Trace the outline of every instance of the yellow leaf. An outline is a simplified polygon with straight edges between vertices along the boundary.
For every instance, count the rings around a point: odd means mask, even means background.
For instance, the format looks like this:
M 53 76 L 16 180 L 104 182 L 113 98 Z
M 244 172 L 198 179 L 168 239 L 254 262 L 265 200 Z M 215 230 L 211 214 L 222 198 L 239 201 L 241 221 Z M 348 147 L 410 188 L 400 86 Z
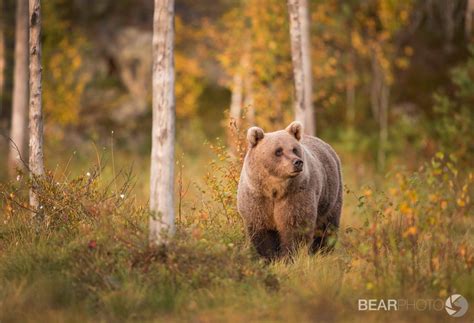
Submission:
M 392 187 L 392 188 L 389 189 L 389 194 L 393 196 L 396 196 L 398 191 L 397 188 Z
M 407 215 L 412 214 L 412 210 L 408 204 L 409 203 L 403 202 L 400 206 L 400 212 L 405 215 Z
M 441 209 L 443 209 L 443 210 L 447 208 L 448 204 L 447 201 L 443 200 L 442 202 L 441 200 Z
M 416 203 L 418 199 L 417 194 L 415 191 L 411 190 L 409 191 L 408 192 L 408 196 L 410 200 L 412 203 Z
M 411 236 L 415 236 L 417 233 L 417 227 L 413 226 L 411 226 L 404 232 L 403 236 L 406 237 Z
M 366 189 L 363 194 L 364 194 L 365 197 L 368 198 L 372 195 L 372 190 L 370 189 Z

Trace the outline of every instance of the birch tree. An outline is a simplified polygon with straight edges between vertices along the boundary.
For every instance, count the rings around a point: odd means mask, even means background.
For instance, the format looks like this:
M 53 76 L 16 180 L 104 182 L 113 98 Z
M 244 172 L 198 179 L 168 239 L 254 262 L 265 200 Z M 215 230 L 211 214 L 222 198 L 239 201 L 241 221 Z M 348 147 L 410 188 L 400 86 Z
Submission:
M 250 39 L 245 49 L 244 58 L 242 66 L 244 73 L 243 87 L 244 95 L 243 105 L 246 109 L 245 113 L 248 126 L 249 125 L 254 125 L 255 121 L 254 95 L 254 81 L 253 77 L 252 56 L 252 43 Z
M 255 112 L 253 106 L 254 102 L 253 87 L 253 79 L 251 61 L 251 42 L 249 41 L 242 51 L 238 66 L 234 68 L 234 74 L 232 79 L 231 92 L 230 115 L 231 119 L 235 120 L 237 127 L 239 128 L 242 115 L 242 109 L 246 107 L 245 116 L 249 125 L 254 123 Z M 250 38 L 247 33 L 246 38 Z
M 28 99 L 28 80 L 29 76 L 28 65 L 28 9 L 28 0 L 17 0 L 16 18 L 15 39 L 14 67 L 12 105 L 11 127 L 10 132 L 9 167 L 10 175 L 13 176 L 16 169 L 22 167 L 22 160 L 25 160 L 26 152 L 27 117 Z
M 241 113 L 243 102 L 243 78 L 241 68 L 240 66 L 235 73 L 232 80 L 231 100 L 230 105 L 230 116 L 231 120 L 235 121 L 238 126 L 240 121 Z
M 33 186 L 30 192 L 30 207 L 34 210 L 39 210 L 39 201 L 35 190 L 37 179 L 44 175 L 43 154 L 43 127 L 42 104 L 42 78 L 41 55 L 41 11 L 40 0 L 29 0 L 29 67 L 30 72 L 29 107 L 29 164 L 30 174 L 33 179 Z
M 175 100 L 174 85 L 175 81 L 174 60 L 174 0 L 155 0 L 154 5 L 153 32 L 153 58 L 152 103 L 153 115 L 150 190 L 150 243 L 157 245 L 166 243 L 175 231 L 174 199 L 173 195 L 174 191 L 175 113 Z
M 474 12 L 474 0 L 467 0 L 465 15 L 465 24 L 464 22 L 465 28 L 465 35 L 467 40 L 469 40 L 471 35 L 472 29 L 473 18 Z
M 244 106 L 246 109 L 246 116 L 247 122 L 250 126 L 255 124 L 255 110 L 254 103 L 253 82 L 253 78 L 252 73 L 250 70 L 247 74 L 247 76 L 244 81 L 244 90 L 245 94 L 244 99 Z
M 312 76 L 311 67 L 310 34 L 309 30 L 310 26 L 307 0 L 288 0 L 288 5 L 291 43 L 291 53 L 293 66 L 295 99 L 295 119 L 303 123 L 306 135 L 315 135 L 316 129 L 314 112 L 312 102 Z
M 385 168 L 386 152 L 388 141 L 388 119 L 389 111 L 390 87 L 388 83 L 387 76 L 382 67 L 376 54 L 372 54 L 372 66 L 371 99 L 371 106 L 374 117 L 378 122 L 379 128 L 379 140 L 377 154 L 377 161 L 379 169 L 382 170 Z
M 5 81 L 4 77 L 5 69 L 5 26 L 4 20 L 5 20 L 4 16 L 5 8 L 4 10 L 5 5 L 3 3 L 1 4 L 0 5 L 0 109 L 1 107 L 1 102 L 3 101 L 4 87 Z

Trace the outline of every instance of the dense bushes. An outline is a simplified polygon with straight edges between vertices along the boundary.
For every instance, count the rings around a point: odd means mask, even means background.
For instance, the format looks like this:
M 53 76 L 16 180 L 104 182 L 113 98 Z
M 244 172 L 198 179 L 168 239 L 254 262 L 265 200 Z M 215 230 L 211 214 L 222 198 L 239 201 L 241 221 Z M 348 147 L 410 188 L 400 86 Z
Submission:
M 257 258 L 245 240 L 242 224 L 235 208 L 235 192 L 240 162 L 221 145 L 212 145 L 212 150 L 217 154 L 201 184 L 193 183 L 201 199 L 183 204 L 176 237 L 167 247 L 153 248 L 147 245 L 148 208 L 136 200 L 133 175 L 127 171 L 107 179 L 102 169 L 95 168 L 71 180 L 60 171 L 49 172 L 37 185 L 43 211 L 38 222 L 33 221 L 27 206 L 27 192 L 31 182 L 21 173 L 16 181 L 0 188 L 2 203 L 0 234 L 0 319 L 7 321 L 28 321 L 40 317 L 46 320 L 143 320 L 158 316 L 177 320 L 193 318 L 210 320 L 259 318 L 263 320 L 295 319 L 311 322 L 316 316 L 337 320 L 367 314 L 356 311 L 356 299 L 367 297 L 442 298 L 456 291 L 471 299 L 473 286 L 472 200 L 474 176 L 469 170 L 458 169 L 456 156 L 441 153 L 414 173 L 399 171 L 388 175 L 381 186 L 347 190 L 339 242 L 333 254 L 311 257 L 303 250 L 290 262 L 277 262 L 267 266 Z M 186 183 L 177 184 L 179 199 L 188 199 Z M 419 312 L 412 315 L 435 317 L 437 312 Z M 380 316 L 363 317 L 377 320 Z
M 470 163 L 474 154 L 474 137 L 472 129 L 474 128 L 474 113 L 472 107 L 474 100 L 474 46 L 470 46 L 471 57 L 465 63 L 455 68 L 451 72 L 451 93 L 445 91 L 434 94 L 434 117 L 432 121 L 429 125 L 433 136 L 437 141 L 443 151 L 453 153 L 465 162 Z
M 439 152 L 430 163 L 420 168 L 418 172 L 411 174 L 401 172 L 391 175 L 386 188 L 377 192 L 368 187 L 358 199 L 357 214 L 365 220 L 364 225 L 349 234 L 343 244 L 351 256 L 353 262 L 362 262 L 367 289 L 375 289 L 378 294 L 385 294 L 389 291 L 400 296 L 415 293 L 429 294 L 444 297 L 456 290 L 463 289 L 464 283 L 474 284 L 471 274 L 474 266 L 474 253 L 471 234 L 473 228 L 471 196 L 473 192 L 474 173 L 461 174 L 456 167 L 453 156 L 446 156 Z

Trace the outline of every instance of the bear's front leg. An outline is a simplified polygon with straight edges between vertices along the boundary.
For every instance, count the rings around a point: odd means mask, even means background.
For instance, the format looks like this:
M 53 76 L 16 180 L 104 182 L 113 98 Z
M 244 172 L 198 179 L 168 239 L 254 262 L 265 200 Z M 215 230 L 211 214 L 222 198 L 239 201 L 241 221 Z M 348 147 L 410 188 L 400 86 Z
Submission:
M 303 205 L 287 203 L 280 203 L 282 204 L 275 208 L 275 221 L 281 242 L 281 255 L 284 256 L 293 254 L 300 246 L 309 244 L 312 238 L 316 222 L 316 214 L 312 214 L 317 211 L 308 209 Z
M 272 209 L 273 205 L 270 200 L 259 194 L 249 190 L 245 187 L 239 188 L 238 203 L 238 208 L 246 226 L 247 236 L 255 248 L 259 255 L 269 260 L 276 258 L 280 251 L 280 238 L 274 224 L 272 213 Z
M 278 231 L 270 229 L 260 229 L 256 230 L 251 228 L 248 229 L 250 239 L 258 254 L 268 260 L 274 259 L 278 257 L 280 252 L 280 237 Z

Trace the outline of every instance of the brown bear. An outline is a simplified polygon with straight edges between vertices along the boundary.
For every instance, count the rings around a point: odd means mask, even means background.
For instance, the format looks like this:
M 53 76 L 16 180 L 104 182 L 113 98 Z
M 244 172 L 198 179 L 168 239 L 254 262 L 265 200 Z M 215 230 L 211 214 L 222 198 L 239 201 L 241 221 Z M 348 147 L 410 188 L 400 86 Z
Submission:
M 310 245 L 310 252 L 331 249 L 335 241 L 334 234 L 339 225 L 343 200 L 343 190 L 340 159 L 332 147 L 320 139 L 303 134 L 302 123 L 294 121 L 284 130 L 266 133 L 261 128 L 252 127 L 247 131 L 248 148 L 241 173 L 237 196 L 239 213 L 244 220 L 248 236 L 258 253 L 265 258 L 270 259 L 291 254 L 300 244 Z

